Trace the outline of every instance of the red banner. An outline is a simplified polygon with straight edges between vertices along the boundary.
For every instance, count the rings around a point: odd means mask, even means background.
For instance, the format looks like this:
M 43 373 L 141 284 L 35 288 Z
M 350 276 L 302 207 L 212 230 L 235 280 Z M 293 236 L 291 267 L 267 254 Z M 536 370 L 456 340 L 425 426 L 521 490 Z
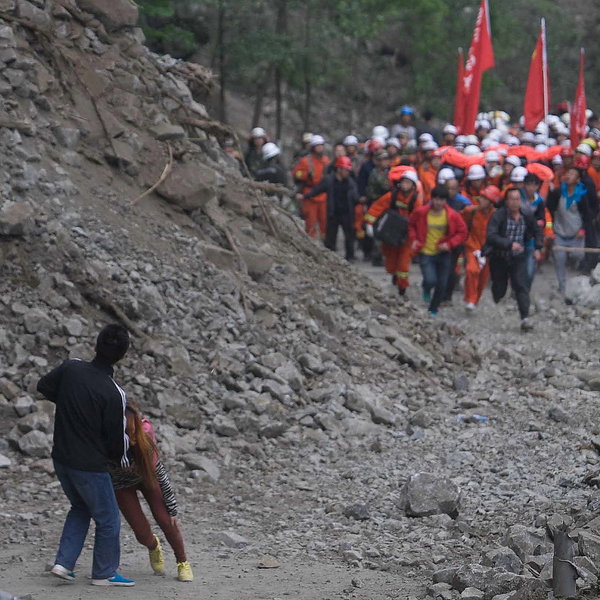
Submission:
M 475 133 L 475 123 L 479 109 L 482 76 L 484 71 L 494 66 L 494 56 L 491 38 L 491 33 L 489 17 L 489 9 L 487 0 L 482 0 L 480 6 L 464 71 L 462 85 L 462 92 L 464 100 L 464 110 L 461 129 L 458 133 L 467 134 Z
M 585 136 L 585 130 L 587 122 L 586 113 L 586 108 L 587 110 L 584 77 L 584 49 L 582 48 L 580 52 L 580 58 L 579 77 L 575 100 L 570 109 L 570 133 L 571 147 L 576 148 Z
M 463 88 L 464 68 L 464 56 L 463 49 L 459 47 L 458 54 L 458 60 L 457 79 L 455 97 L 454 124 L 460 132 L 463 129 L 464 123 L 463 124 L 465 110 Z
M 550 92 L 546 45 L 546 40 L 545 21 L 542 19 L 541 29 L 538 38 L 531 60 L 529 74 L 525 93 L 524 108 L 525 129 L 529 131 L 534 131 L 537 126 L 547 115 L 550 102 Z

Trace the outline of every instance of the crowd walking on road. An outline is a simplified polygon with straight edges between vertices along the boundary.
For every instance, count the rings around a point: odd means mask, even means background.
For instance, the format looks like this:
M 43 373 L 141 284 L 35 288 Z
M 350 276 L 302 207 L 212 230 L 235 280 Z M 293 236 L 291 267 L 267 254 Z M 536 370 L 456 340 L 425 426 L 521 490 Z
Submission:
M 600 181 L 600 118 L 588 110 L 585 138 L 571 141 L 567 108 L 561 104 L 531 131 L 525 130 L 523 117 L 516 123 L 503 110 L 479 114 L 472 135 L 461 135 L 454 123 L 436 126 L 432 114 L 426 110 L 420 123 L 412 106 L 401 106 L 396 123 L 375 126 L 366 138 L 352 132 L 333 145 L 321 134 L 304 133 L 290 173 L 299 213 L 304 220 L 307 234 L 335 252 L 339 229 L 343 231 L 345 258 L 352 263 L 359 258 L 384 267 L 401 298 L 406 297 L 412 266 L 418 262 L 423 276 L 422 297 L 432 318 L 453 300 L 462 283 L 464 307 L 468 314 L 476 310 L 490 280 L 492 299 L 498 303 L 507 295 L 509 284 L 520 314 L 522 331 L 533 329 L 528 310 L 536 273 L 544 261 L 554 262 L 558 292 L 565 296 L 569 260 L 574 268 L 589 273 L 597 263 Z M 265 129 L 257 127 L 251 131 L 246 159 L 248 170 L 258 180 L 287 185 L 278 145 L 268 140 Z M 277 156 L 277 169 L 268 161 Z

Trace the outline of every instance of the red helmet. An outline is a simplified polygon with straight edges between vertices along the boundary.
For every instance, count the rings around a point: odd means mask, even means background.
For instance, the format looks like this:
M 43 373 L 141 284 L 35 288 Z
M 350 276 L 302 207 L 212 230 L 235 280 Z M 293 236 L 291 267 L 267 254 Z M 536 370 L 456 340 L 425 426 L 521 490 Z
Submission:
M 353 168 L 352 162 L 350 158 L 346 156 L 342 156 L 338 158 L 337 158 L 335 162 L 335 167 L 338 168 L 342 168 L 351 171 Z
M 376 140 L 371 139 L 367 144 L 367 151 L 369 154 L 373 154 L 376 150 L 383 148 L 383 146 Z
M 494 205 L 499 201 L 501 197 L 501 193 L 498 187 L 494 185 L 489 185 L 483 189 L 480 194 L 490 200 Z
M 574 168 L 587 170 L 591 165 L 591 158 L 587 156 L 580 154 L 578 154 L 575 158 L 574 164 Z
M 566 147 L 561 150 L 560 154 L 563 158 L 566 157 L 573 157 L 574 155 L 574 151 L 573 149 L 569 147 Z

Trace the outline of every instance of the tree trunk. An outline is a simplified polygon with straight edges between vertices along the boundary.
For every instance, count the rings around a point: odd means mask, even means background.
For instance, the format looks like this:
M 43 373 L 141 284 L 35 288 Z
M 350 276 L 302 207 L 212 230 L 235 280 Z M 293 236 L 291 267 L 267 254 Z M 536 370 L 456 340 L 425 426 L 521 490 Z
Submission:
M 276 121 L 275 138 L 280 143 L 282 136 L 282 70 L 279 62 L 275 69 L 275 90 L 276 112 Z M 280 43 L 283 39 L 287 32 L 287 7 L 286 0 L 278 0 L 277 13 L 276 32 Z
M 310 0 L 305 0 L 305 12 L 304 49 L 305 53 L 304 60 L 304 95 L 303 118 L 303 131 L 305 132 L 309 131 L 310 123 L 310 115 L 312 90 L 311 63 L 309 56 L 311 38 L 310 40 L 311 12 Z
M 274 66 L 270 65 L 265 73 L 264 77 L 260 78 L 256 90 L 255 100 L 253 113 L 251 127 L 255 127 L 260 125 L 261 118 L 264 100 L 265 95 L 273 75 Z
M 226 15 L 225 4 L 226 0 L 219 0 L 218 5 L 217 39 L 219 80 L 220 85 L 219 98 L 219 120 L 224 123 L 227 121 L 226 100 L 226 85 L 227 81 L 226 64 L 225 35 L 225 21 Z

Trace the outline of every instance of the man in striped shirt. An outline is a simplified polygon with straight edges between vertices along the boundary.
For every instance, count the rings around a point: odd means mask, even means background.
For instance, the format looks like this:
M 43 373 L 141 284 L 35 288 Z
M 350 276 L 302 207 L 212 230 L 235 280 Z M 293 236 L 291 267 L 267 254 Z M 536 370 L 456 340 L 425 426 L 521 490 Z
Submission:
M 51 571 L 56 576 L 67 581 L 73 581 L 75 564 L 82 550 L 91 519 L 96 525 L 91 584 L 103 586 L 132 586 L 135 582 L 120 575 L 117 571 L 120 559 L 120 517 L 109 471 L 112 465 L 119 464 L 124 467 L 129 465 L 127 455 L 129 440 L 125 430 L 125 393 L 113 379 L 113 366 L 126 355 L 129 345 L 128 331 L 120 325 L 106 325 L 98 335 L 95 358 L 90 362 L 79 360 L 67 360 L 39 380 L 37 390 L 56 405 L 56 410 L 52 456 L 56 473 L 71 506 L 65 522 L 54 566 Z

